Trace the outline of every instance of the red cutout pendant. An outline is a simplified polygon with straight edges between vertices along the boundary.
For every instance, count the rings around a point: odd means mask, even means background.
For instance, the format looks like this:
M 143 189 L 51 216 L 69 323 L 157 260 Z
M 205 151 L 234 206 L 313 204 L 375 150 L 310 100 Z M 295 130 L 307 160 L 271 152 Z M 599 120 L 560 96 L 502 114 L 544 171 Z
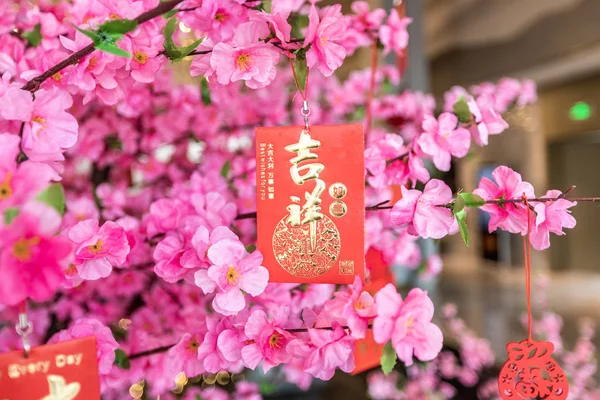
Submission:
M 501 370 L 498 379 L 498 387 L 503 400 L 521 399 L 526 400 L 565 400 L 568 395 L 568 381 L 562 369 L 551 356 L 554 349 L 553 343 L 547 342 L 538 342 L 525 340 L 519 343 L 511 343 L 507 344 L 508 359 Z

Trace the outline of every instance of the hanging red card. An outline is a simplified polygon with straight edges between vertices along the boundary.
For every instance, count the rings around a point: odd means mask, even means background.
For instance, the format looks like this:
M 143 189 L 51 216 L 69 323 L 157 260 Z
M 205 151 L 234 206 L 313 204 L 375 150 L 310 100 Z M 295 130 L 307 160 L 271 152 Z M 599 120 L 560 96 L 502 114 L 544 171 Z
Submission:
M 303 283 L 353 283 L 355 275 L 364 276 L 364 138 L 362 125 L 311 126 L 309 132 L 305 132 L 302 127 L 278 127 L 258 128 L 256 132 L 257 182 L 257 221 L 258 235 L 257 246 L 264 257 L 264 265 L 269 269 L 271 282 Z
M 356 341 L 354 350 L 355 368 L 351 375 L 355 375 L 379 366 L 381 362 L 381 357 L 383 353 L 384 345 L 376 343 L 373 337 L 372 329 L 368 329 L 365 338 Z M 384 262 L 382 252 L 371 247 L 366 255 L 366 266 L 370 273 L 371 282 L 362 288 L 373 296 L 388 283 L 394 283 L 394 278 L 390 271 L 389 266 Z
M 96 352 L 96 341 L 94 337 L 89 337 L 60 343 L 35 347 L 30 350 L 29 356 L 25 359 L 23 350 L 0 354 L 0 400 L 95 400 L 100 399 L 100 388 Z

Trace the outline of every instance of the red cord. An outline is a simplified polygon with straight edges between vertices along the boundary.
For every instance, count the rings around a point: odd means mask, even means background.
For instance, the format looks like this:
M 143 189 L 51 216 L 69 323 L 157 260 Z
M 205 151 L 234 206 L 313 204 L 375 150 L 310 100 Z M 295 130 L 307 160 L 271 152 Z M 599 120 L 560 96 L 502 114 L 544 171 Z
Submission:
M 530 232 L 531 220 L 530 216 L 531 212 L 527 198 L 523 193 L 522 198 L 525 204 L 527 215 L 527 234 L 523 237 L 524 249 L 525 282 L 526 286 L 527 309 L 528 319 L 528 342 L 533 342 L 532 333 L 532 323 L 531 300 L 531 253 Z
M 373 43 L 372 50 L 371 67 L 371 71 L 370 84 L 366 108 L 365 134 L 365 138 L 367 137 L 370 131 L 372 120 L 372 115 L 371 108 L 374 95 L 375 79 L 377 64 L 378 49 L 377 48 L 377 38 L 374 38 Z

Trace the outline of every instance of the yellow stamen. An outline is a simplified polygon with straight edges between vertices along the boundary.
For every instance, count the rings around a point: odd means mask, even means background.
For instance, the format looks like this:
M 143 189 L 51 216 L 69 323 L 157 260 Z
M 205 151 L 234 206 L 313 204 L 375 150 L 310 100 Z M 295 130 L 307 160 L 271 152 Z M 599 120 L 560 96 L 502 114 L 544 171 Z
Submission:
M 60 72 L 58 72 L 53 75 L 52 74 L 52 79 L 57 82 L 60 82 L 62 79 L 62 73 Z
M 322 37 L 320 38 L 321 46 L 324 46 L 328 39 L 329 38 L 324 37 Z
M 111 13 L 109 16 L 109 19 L 114 20 L 122 19 L 121 18 L 121 16 L 115 13 Z
M 92 56 L 94 57 L 91 57 L 88 64 L 88 68 L 92 68 L 96 66 L 98 62 L 98 60 L 96 56 Z
M 252 57 L 247 53 L 241 53 L 238 57 L 236 61 L 237 68 L 242 71 L 246 71 L 247 70 L 251 67 Z
M 32 247 L 36 245 L 40 242 L 40 237 L 34 237 L 29 239 L 23 238 L 19 239 L 18 241 L 14 243 L 13 248 L 13 254 L 16 259 L 22 262 L 30 261 L 31 255 Z
M 277 332 L 273 332 L 271 336 L 269 337 L 268 341 L 269 345 L 272 349 L 277 350 L 282 348 L 284 343 L 285 337 L 281 334 Z
M 135 53 L 134 54 L 133 57 L 135 61 L 141 64 L 145 64 L 148 60 L 149 56 L 145 53 L 143 51 L 137 50 L 133 52 Z
M 197 353 L 199 345 L 195 337 L 188 343 L 188 348 L 190 352 L 195 353 Z
M 217 21 L 222 22 L 226 21 L 227 17 L 225 13 L 221 12 L 217 12 L 215 15 L 214 19 Z
M 93 245 L 88 246 L 88 249 L 92 254 L 97 255 L 104 250 L 104 244 L 102 240 L 99 240 Z
M 405 327 L 409 330 L 413 330 L 412 329 L 414 326 L 414 318 L 410 317 L 409 317 L 405 323 Z
M 364 304 L 360 299 L 355 302 L 354 306 L 356 310 L 362 310 L 368 307 L 366 306 L 368 305 Z
M 46 123 L 46 119 L 45 119 L 40 116 L 35 116 L 32 118 L 32 122 L 36 122 L 42 124 Z
M 77 274 L 77 270 L 75 264 L 70 264 L 66 271 L 65 270 L 65 275 L 69 276 L 73 276 Z
M 0 200 L 4 200 L 8 198 L 12 195 L 12 189 L 10 185 L 11 180 L 12 176 L 10 173 L 7 173 L 4 180 L 0 185 Z
M 237 269 L 232 265 L 230 265 L 227 274 L 227 280 L 230 285 L 237 285 L 238 280 L 241 276 L 241 275 L 238 269 Z

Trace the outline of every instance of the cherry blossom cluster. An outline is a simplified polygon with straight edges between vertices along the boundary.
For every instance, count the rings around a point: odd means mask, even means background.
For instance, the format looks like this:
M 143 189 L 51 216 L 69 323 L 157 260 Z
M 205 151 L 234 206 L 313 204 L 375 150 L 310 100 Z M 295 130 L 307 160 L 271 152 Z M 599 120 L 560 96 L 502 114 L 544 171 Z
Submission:
M 19 339 L 13 328 L 18 305 L 29 301 L 28 316 L 34 327 L 30 340 L 36 346 L 52 334 L 51 342 L 94 335 L 98 344 L 99 371 L 105 398 L 120 398 L 132 383 L 143 381 L 148 394 L 171 399 L 174 380 L 182 371 L 187 376 L 279 367 L 287 380 L 307 389 L 313 378 L 329 380 L 338 368 L 347 373 L 354 369 L 353 345 L 371 328 L 377 343 L 388 343 L 404 365 L 435 359 L 442 347 L 442 332 L 433 322 L 434 306 L 426 292 L 415 288 L 403 299 L 392 284 L 371 295 L 358 279 L 351 286 L 271 284 L 260 252 L 255 249 L 255 195 L 254 126 L 302 124 L 298 76 L 311 76 L 304 91 L 311 106 L 311 125 L 359 121 L 370 112 L 377 123 L 366 139 L 366 250 L 382 251 L 386 264 L 415 268 L 425 265 L 428 276 L 435 276 L 442 268 L 439 256 L 422 257 L 417 238 L 441 238 L 462 229 L 458 199 L 441 180 L 431 179 L 433 168 L 448 172 L 452 159 L 466 156 L 473 142 L 481 147 L 508 127 L 501 114 L 510 107 L 528 104 L 536 99 L 532 82 L 503 79 L 497 84 L 486 83 L 470 89 L 452 88 L 446 95 L 442 114 L 435 116 L 436 100 L 428 94 L 397 90 L 401 76 L 393 65 L 353 72 L 343 83 L 332 74 L 358 47 L 373 47 L 402 55 L 407 45 L 409 18 L 355 1 L 350 14 L 344 16 L 339 5 L 319 7 L 313 1 L 169 0 L 40 1 L 34 6 L 24 0 L 0 4 L 0 271 L 1 351 L 20 348 Z M 485 180 L 465 204 L 492 213 L 490 227 L 523 234 L 530 230 L 534 248 L 547 248 L 550 234 L 576 225 L 568 210 L 573 204 L 552 190 L 545 195 L 553 201 L 532 203 L 535 214 L 528 228 L 526 204 L 509 201 L 534 196 L 533 188 L 507 167 L 499 167 L 493 181 Z M 192 84 L 177 84 L 170 65 L 188 58 L 190 76 L 202 76 Z M 217 389 L 208 394 L 191 387 L 183 398 L 228 396 Z M 246 382 L 235 390 L 251 398 L 259 389 Z M 394 187 L 401 188 L 402 199 L 390 205 Z M 375 94 L 369 111 L 365 109 L 370 92 Z

